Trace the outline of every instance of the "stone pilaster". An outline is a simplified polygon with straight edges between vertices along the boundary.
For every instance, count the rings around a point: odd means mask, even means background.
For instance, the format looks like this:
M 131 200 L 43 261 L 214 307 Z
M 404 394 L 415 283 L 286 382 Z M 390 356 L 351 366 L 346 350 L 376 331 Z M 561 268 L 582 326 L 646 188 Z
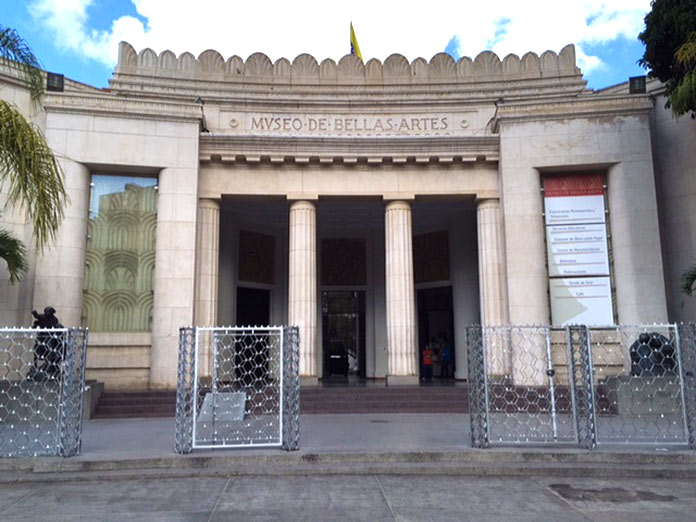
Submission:
M 482 327 L 508 325 L 507 294 L 505 279 L 505 258 L 503 234 L 503 228 L 499 199 L 484 199 L 478 201 L 477 210 L 477 221 L 479 268 L 480 307 Z M 496 375 L 509 374 L 511 360 L 508 346 L 503 335 L 489 336 L 485 339 L 489 373 Z
M 389 354 L 387 384 L 414 384 L 418 382 L 418 356 L 416 334 L 416 307 L 413 269 L 411 209 L 409 203 L 402 201 L 393 201 L 386 206 L 385 221 L 386 297 L 387 329 L 388 350 Z
M 299 326 L 300 340 L 300 374 L 305 383 L 316 382 L 317 378 L 316 348 L 317 326 L 316 221 L 316 211 L 314 203 L 307 201 L 296 201 L 291 204 L 289 219 L 289 262 L 288 285 L 288 321 L 290 326 Z
M 49 241 L 45 250 L 37 259 L 33 303 L 33 308 L 41 312 L 47 306 L 53 306 L 57 311 L 56 315 L 66 327 L 81 326 L 82 322 L 81 318 L 89 212 L 90 190 L 90 173 L 88 168 L 81 164 L 67 159 L 60 159 L 60 163 L 64 173 L 66 190 L 70 195 L 70 200 L 65 209 L 64 218 L 53 242 Z
M 177 381 L 178 337 L 180 327 L 191 325 L 194 321 L 195 294 L 196 218 L 197 195 L 196 170 L 185 168 L 165 168 L 160 171 L 158 178 L 158 201 L 155 268 L 153 289 L 154 293 L 150 379 L 150 387 L 157 389 L 175 389 Z
M 217 326 L 218 279 L 219 265 L 220 210 L 219 201 L 211 199 L 201 199 L 198 204 L 197 264 L 196 289 L 196 317 L 195 322 L 196 326 Z

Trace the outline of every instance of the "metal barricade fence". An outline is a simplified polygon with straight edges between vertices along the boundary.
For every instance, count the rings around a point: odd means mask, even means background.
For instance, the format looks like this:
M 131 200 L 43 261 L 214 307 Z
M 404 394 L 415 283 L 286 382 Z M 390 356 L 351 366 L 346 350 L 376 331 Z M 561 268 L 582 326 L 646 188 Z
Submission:
M 299 336 L 297 327 L 254 327 L 206 328 L 180 328 L 176 421 L 175 450 L 180 453 L 188 453 L 194 449 L 207 448 L 281 447 L 287 450 L 297 450 L 299 442 Z
M 685 393 L 681 350 L 676 325 L 623 326 L 589 329 L 589 351 L 591 359 L 594 408 L 597 444 L 635 444 L 688 445 L 687 411 L 685 407 Z
M 486 447 L 493 444 L 570 444 L 589 449 L 601 444 L 679 445 L 694 448 L 694 428 L 696 424 L 696 327 L 691 325 L 622 326 L 595 328 L 571 326 L 565 328 L 533 327 L 469 327 L 466 332 L 468 359 L 472 443 L 473 447 Z
M 485 327 L 469 329 L 469 336 L 477 339 L 478 347 L 469 346 L 469 363 L 470 381 L 479 380 L 475 385 L 477 391 L 484 394 L 484 399 L 470 408 L 473 420 L 475 409 L 478 421 L 485 415 L 487 435 L 483 437 L 487 444 L 533 444 L 555 442 L 578 443 L 571 384 L 567 369 L 568 347 L 564 340 L 563 332 L 544 327 Z M 472 432 L 476 431 L 479 438 L 473 445 L 481 446 L 481 426 L 472 427 Z M 478 357 L 471 353 L 472 349 L 482 355 Z M 479 411 L 482 406 L 486 408 L 485 412 Z M 470 398 L 476 395 L 470 390 Z
M 84 387 L 87 340 L 87 330 L 79 328 L 54 329 L 2 328 L 0 332 L 0 456 L 60 456 L 69 457 L 79 454 L 81 447 L 83 391 Z

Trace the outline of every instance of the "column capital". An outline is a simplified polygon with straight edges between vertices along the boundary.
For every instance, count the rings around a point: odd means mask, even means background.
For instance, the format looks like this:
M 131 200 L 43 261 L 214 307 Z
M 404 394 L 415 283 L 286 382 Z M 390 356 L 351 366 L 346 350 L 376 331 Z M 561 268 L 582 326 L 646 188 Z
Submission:
M 482 199 L 476 199 L 477 209 L 496 208 L 500 207 L 500 198 L 482 198 Z
M 411 210 L 411 205 L 408 201 L 402 200 L 393 200 L 385 202 L 387 203 L 385 208 L 387 211 L 392 210 Z
M 290 202 L 290 211 L 297 210 L 315 210 L 316 206 L 314 202 L 309 200 L 295 200 Z
M 219 210 L 220 208 L 221 200 L 216 198 L 200 198 L 198 201 L 199 208 L 205 208 L 213 210 Z

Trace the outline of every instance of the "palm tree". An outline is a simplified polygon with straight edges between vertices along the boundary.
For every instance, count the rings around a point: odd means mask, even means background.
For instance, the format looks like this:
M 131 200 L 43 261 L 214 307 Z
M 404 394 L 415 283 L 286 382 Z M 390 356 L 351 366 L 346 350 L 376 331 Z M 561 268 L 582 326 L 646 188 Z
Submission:
M 0 99 L 0 187 L 7 196 L 7 206 L 13 206 L 23 211 L 32 224 L 35 246 L 40 253 L 49 240 L 53 240 L 63 216 L 63 209 L 67 201 L 67 197 L 63 182 L 63 174 L 42 132 L 35 126 L 26 120 L 15 105 Z M 37 59 L 27 44 L 15 30 L 0 26 L 0 64 L 19 72 L 29 86 L 32 101 L 37 104 L 44 94 L 43 77 Z M 6 260 L 12 284 L 18 282 L 27 270 L 26 250 L 21 241 L 0 228 L 0 258 Z
M 696 285 L 696 262 L 694 265 L 683 274 L 681 280 L 682 285 L 681 288 L 682 292 L 691 297 Z

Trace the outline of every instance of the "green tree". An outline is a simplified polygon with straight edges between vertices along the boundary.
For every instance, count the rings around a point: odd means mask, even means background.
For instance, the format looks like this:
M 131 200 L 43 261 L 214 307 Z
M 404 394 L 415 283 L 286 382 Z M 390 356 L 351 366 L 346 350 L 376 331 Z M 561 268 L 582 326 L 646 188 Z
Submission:
M 645 45 L 646 49 L 643 57 L 639 60 L 639 64 L 649 69 L 650 75 L 657 78 L 666 85 L 668 104 L 677 116 L 691 111 L 692 117 L 696 116 L 696 0 L 653 0 L 651 12 L 645 16 L 645 30 L 638 37 Z
M 653 0 L 651 12 L 645 16 L 645 29 L 638 37 L 646 46 L 643 58 L 639 60 L 639 64 L 650 69 L 650 75 L 657 78 L 666 85 L 667 104 L 677 116 L 690 113 L 692 118 L 696 117 L 696 0 Z M 681 290 L 690 297 L 696 285 L 696 263 L 682 275 Z
M 63 209 L 67 201 L 62 172 L 44 136 L 38 128 L 24 118 L 16 106 L 4 100 L 0 100 L 0 187 L 7 196 L 7 206 L 14 206 L 23 211 L 33 225 L 34 243 L 40 253 L 49 240 L 53 240 L 63 216 Z M 27 44 L 15 30 L 0 26 L 0 64 L 17 70 L 28 84 L 33 102 L 38 103 L 44 94 L 43 77 L 37 59 Z M 27 270 L 26 250 L 22 242 L 5 230 L 0 229 L 0 258 L 6 261 L 12 283 L 18 282 Z

